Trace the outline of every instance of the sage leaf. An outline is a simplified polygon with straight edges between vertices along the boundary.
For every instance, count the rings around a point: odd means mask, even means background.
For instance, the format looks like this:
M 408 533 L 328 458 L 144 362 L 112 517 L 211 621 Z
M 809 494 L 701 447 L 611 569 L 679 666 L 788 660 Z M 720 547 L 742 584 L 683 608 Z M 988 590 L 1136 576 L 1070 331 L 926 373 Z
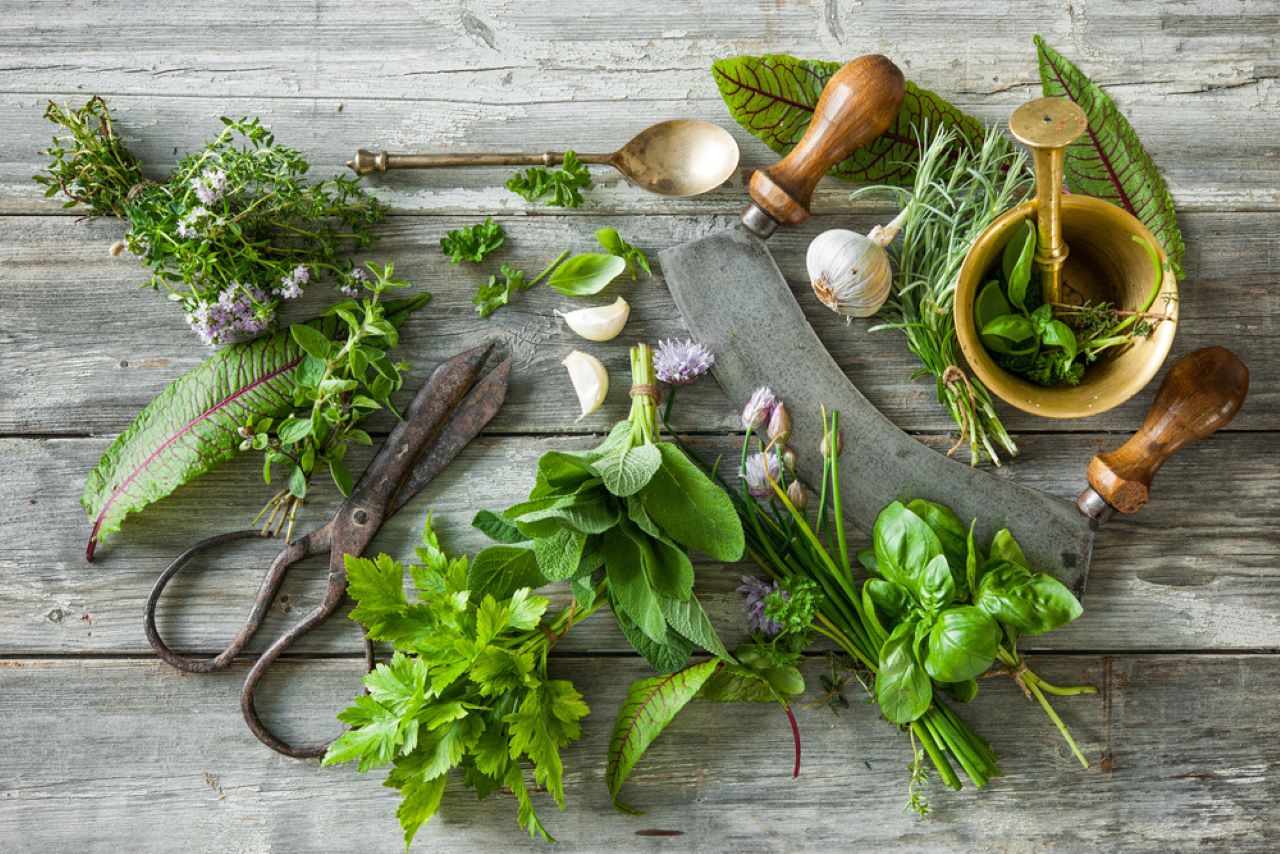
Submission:
M 615 808 L 623 812 L 637 814 L 642 812 L 619 801 L 620 790 L 637 763 L 653 742 L 671 722 L 679 711 L 698 695 L 699 690 L 722 664 L 712 659 L 680 671 L 638 680 L 632 683 L 620 708 L 610 737 L 605 774 L 609 792 Z
M 664 644 L 667 634 L 667 623 L 657 597 L 649 583 L 644 567 L 644 557 L 634 537 L 630 536 L 626 529 L 630 524 L 623 522 L 603 533 L 603 547 L 607 579 L 614 603 L 629 616 L 643 633 L 656 643 Z
M 719 658 L 732 662 L 734 659 L 724 646 L 697 598 L 691 595 L 687 600 L 681 601 L 667 597 L 660 597 L 660 604 L 663 615 L 672 628 L 681 635 Z
M 658 443 L 656 447 L 661 455 L 661 467 L 639 494 L 640 501 L 651 518 L 677 543 L 723 561 L 736 561 L 742 557 L 745 547 L 744 535 L 736 511 L 724 490 L 718 486 L 677 447 L 669 443 Z
M 568 296 L 584 296 L 598 293 L 626 269 L 627 263 L 623 258 L 603 253 L 585 253 L 571 257 L 560 264 L 547 280 L 548 285 Z
M 808 126 L 821 91 L 832 75 L 842 66 L 841 62 L 797 59 L 783 54 L 727 58 L 712 63 L 712 75 L 733 119 L 777 153 L 786 154 L 798 143 Z M 911 187 L 920 158 L 922 134 L 950 129 L 975 149 L 981 147 L 984 134 L 983 125 L 933 93 L 908 81 L 897 120 L 887 131 L 835 165 L 827 174 L 858 183 L 881 183 Z
M 542 587 L 546 582 L 532 548 L 508 545 L 498 545 L 486 548 L 477 554 L 467 569 L 467 587 L 475 599 L 489 594 L 496 599 L 510 598 L 518 589 Z
M 489 510 L 480 510 L 473 519 L 472 526 L 498 542 L 507 544 L 521 542 L 525 539 L 518 529 L 511 523 Z
M 1065 153 L 1064 168 L 1067 185 L 1071 191 L 1103 199 L 1122 208 L 1140 220 L 1161 244 L 1179 280 L 1185 275 L 1182 263 L 1184 244 L 1176 219 L 1175 207 L 1163 178 L 1128 121 L 1105 92 L 1037 35 L 1035 39 L 1043 94 L 1049 97 L 1068 97 L 1083 109 L 1088 121 L 1087 133 L 1069 146 Z
M 624 497 L 637 493 L 648 484 L 663 462 L 663 457 L 656 445 L 647 445 L 631 446 L 623 445 L 593 462 L 594 469 L 598 471 L 606 489 L 615 496 Z
M 540 572 L 547 581 L 556 581 L 570 578 L 577 572 L 586 538 L 583 534 L 567 529 L 562 529 L 550 536 L 536 538 L 533 543 L 533 549 Z
M 658 643 L 649 638 L 614 600 L 612 608 L 619 627 L 630 644 L 654 670 L 665 673 L 675 671 L 685 664 L 694 647 L 690 641 L 668 628 L 666 640 L 662 643 Z

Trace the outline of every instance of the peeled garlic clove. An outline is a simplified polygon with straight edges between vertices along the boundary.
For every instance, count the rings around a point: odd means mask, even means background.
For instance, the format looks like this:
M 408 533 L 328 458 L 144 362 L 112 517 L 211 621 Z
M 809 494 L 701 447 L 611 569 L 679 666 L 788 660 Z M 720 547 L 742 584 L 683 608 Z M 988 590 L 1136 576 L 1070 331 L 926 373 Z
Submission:
M 832 310 L 845 316 L 866 317 L 878 311 L 889 295 L 892 273 L 888 255 L 879 241 L 848 230 L 837 229 L 824 232 L 812 241 L 807 252 L 806 263 L 814 292 L 822 303 Z
M 597 358 L 581 351 L 574 350 L 561 362 L 567 369 L 581 408 L 580 420 L 596 410 L 603 403 L 608 391 L 608 376 L 605 367 Z
M 563 319 L 569 328 L 584 339 L 597 342 L 602 342 L 611 340 L 621 333 L 629 317 L 630 308 L 628 303 L 619 296 L 615 302 L 610 305 L 576 310 L 562 313 L 557 310 L 555 314 Z

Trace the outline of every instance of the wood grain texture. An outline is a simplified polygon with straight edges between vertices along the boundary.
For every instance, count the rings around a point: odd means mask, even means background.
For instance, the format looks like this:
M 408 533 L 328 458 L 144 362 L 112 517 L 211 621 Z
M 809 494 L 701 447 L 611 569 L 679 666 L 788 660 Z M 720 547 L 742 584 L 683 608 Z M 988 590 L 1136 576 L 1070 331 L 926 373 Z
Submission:
M 566 300 L 539 287 L 482 323 L 468 301 L 490 269 L 449 266 L 437 248 L 445 231 L 497 214 L 509 233 L 497 262 L 539 269 L 563 247 L 585 252 L 605 224 L 650 253 L 736 222 L 751 172 L 777 158 L 730 121 L 708 71 L 715 58 L 773 52 L 840 61 L 870 52 L 888 54 L 912 80 L 990 123 L 1040 93 L 1032 35 L 1038 32 L 1106 88 L 1135 127 L 1170 185 L 1187 243 L 1179 335 L 1170 358 L 1213 343 L 1231 346 L 1251 368 L 1251 397 L 1227 431 L 1180 454 L 1161 471 L 1150 506 L 1099 533 L 1083 618 L 1064 630 L 1023 642 L 1048 680 L 1099 684 L 1102 695 L 1054 701 L 1095 767 L 1082 773 L 1042 713 L 1005 679 L 991 679 L 965 715 L 993 740 L 1007 772 L 984 793 L 930 791 L 937 813 L 923 824 L 904 814 L 906 743 L 860 703 L 838 719 L 822 708 L 799 712 L 806 739 L 803 778 L 790 782 L 789 729 L 775 708 L 694 704 L 656 744 L 623 795 L 649 813 L 638 820 L 613 813 L 602 778 L 608 729 L 628 682 L 646 673 L 606 614 L 575 629 L 557 649 L 556 673 L 575 679 L 593 708 L 583 741 L 567 753 L 568 813 L 539 801 L 543 818 L 570 850 L 741 852 L 861 850 L 1274 850 L 1280 653 L 1280 540 L 1273 516 L 1280 471 L 1280 293 L 1273 282 L 1280 257 L 1280 9 L 1270 0 L 931 2 L 801 0 L 632 3 L 622 13 L 587 0 L 394 0 L 366 8 L 334 0 L 180 3 L 158 0 L 7 0 L 0 21 L 0 696 L 0 850 L 288 852 L 401 849 L 393 794 L 374 776 L 276 757 L 251 738 L 236 707 L 245 662 L 211 678 L 180 675 L 147 655 L 140 614 L 151 581 L 182 546 L 213 531 L 240 527 L 264 492 L 256 466 L 239 460 L 129 521 L 95 568 L 81 561 L 88 526 L 78 501 L 85 475 L 114 435 L 166 384 L 207 357 L 172 306 L 148 290 L 134 260 L 106 256 L 122 225 L 61 210 L 31 181 L 52 130 L 40 115 L 48 98 L 77 102 L 101 92 L 118 112 L 118 127 L 154 176 L 216 132 L 218 116 L 262 115 L 281 140 L 305 152 L 317 177 L 337 173 L 358 147 L 455 152 L 520 149 L 612 150 L 650 122 L 687 115 L 728 126 L 743 149 L 739 173 L 721 189 L 689 201 L 651 197 L 601 168 L 581 210 L 534 208 L 502 188 L 510 170 L 488 168 L 392 174 L 367 183 L 394 211 L 370 260 L 387 260 L 436 300 L 406 327 L 401 354 L 413 363 L 412 386 L 443 358 L 493 337 L 513 353 L 517 376 L 506 408 L 485 436 L 384 530 L 373 547 L 407 557 L 430 506 L 449 547 L 473 552 L 482 542 L 465 524 L 473 512 L 523 496 L 540 451 L 583 447 L 625 411 L 626 346 L 684 333 L 658 269 L 653 279 L 613 286 L 635 309 L 623 338 L 589 348 L 608 364 L 615 386 L 599 415 L 580 423 L 560 358 L 579 344 L 551 315 Z M 859 388 L 892 420 L 942 450 L 952 427 L 896 334 L 846 326 L 811 299 L 802 260 L 809 239 L 829 227 L 865 231 L 892 215 L 883 200 L 848 201 L 849 185 L 825 178 L 815 191 L 812 220 L 773 239 L 773 251 L 823 341 Z M 356 627 L 335 618 L 266 684 L 261 703 L 290 739 L 330 736 L 360 672 Z M 1092 420 L 1062 424 L 1005 412 L 1025 455 L 997 474 L 1073 499 L 1091 455 L 1119 445 L 1150 407 L 1155 384 L 1126 405 Z M 160 626 L 178 649 L 214 650 L 238 627 L 272 545 L 220 555 L 201 576 L 177 586 Z M 517 829 L 508 797 L 482 802 L 454 786 L 414 850 L 546 850 Z M 736 405 L 706 381 L 681 393 L 676 422 L 709 452 L 732 451 Z M 736 579 L 751 567 L 699 563 L 699 593 L 729 644 L 743 636 Z M 317 602 L 324 584 L 319 560 L 288 581 L 262 632 L 266 640 Z M 307 510 L 312 524 L 337 504 L 327 486 Z M 824 663 L 805 667 L 812 688 Z
M 1094 768 L 1081 771 L 1041 710 L 1004 678 L 986 681 L 976 702 L 961 712 L 990 738 L 1006 771 L 983 792 L 950 793 L 933 782 L 927 791 L 936 812 L 923 822 L 904 813 L 908 741 L 849 692 L 852 708 L 837 717 L 823 707 L 797 711 L 805 746 L 801 778 L 791 782 L 790 734 L 784 716 L 773 705 L 693 703 L 657 741 L 628 782 L 623 796 L 647 815 L 626 817 L 611 810 L 603 776 L 608 731 L 627 684 L 646 671 L 633 659 L 556 657 L 551 670 L 575 681 L 591 707 L 582 740 L 565 752 L 566 811 L 560 815 L 545 794 L 535 795 L 540 816 L 568 850 L 786 852 L 849 850 L 1274 850 L 1280 835 L 1271 819 L 1280 788 L 1276 740 L 1257 737 L 1280 726 L 1275 698 L 1280 657 L 1242 656 L 1034 657 L 1032 669 L 1059 684 L 1098 683 L 1105 695 L 1053 699 Z M 152 660 L 13 660 L 0 669 L 0 712 L 8 722 L 0 784 L 0 846 L 22 851 L 37 837 L 43 850 L 283 851 L 399 850 L 395 793 L 379 786 L 383 775 L 284 759 L 267 751 L 244 729 L 236 703 L 244 666 L 208 677 L 183 676 Z M 333 716 L 358 684 L 357 660 L 287 663 L 264 687 L 261 704 L 282 731 L 301 741 L 338 733 Z M 448 788 L 440 815 L 420 832 L 415 851 L 544 851 L 515 825 L 510 795 L 479 801 L 455 782 Z M 811 703 L 824 661 L 805 666 Z
M 1132 518 L 1115 518 L 1098 535 L 1082 620 L 1060 631 L 1024 641 L 1031 648 L 1104 651 L 1166 649 L 1219 650 L 1280 648 L 1280 580 L 1273 571 L 1280 544 L 1274 531 L 1271 496 L 1280 462 L 1275 434 L 1226 433 L 1183 452 L 1162 470 L 1151 505 Z M 0 588 L 0 653 L 35 655 L 46 649 L 73 654 L 136 653 L 148 650 L 141 629 L 142 603 L 155 577 L 184 546 L 214 532 L 244 527 L 268 494 L 254 460 L 238 460 L 127 521 L 92 567 L 82 561 L 88 523 L 77 504 L 82 480 L 105 440 L 0 440 L 0 480 L 15 499 L 0 508 L 0 576 L 10 581 Z M 537 455 L 550 448 L 588 448 L 595 440 L 495 436 L 469 447 L 451 467 L 386 525 L 371 547 L 410 560 L 427 510 L 435 508 L 437 526 L 451 551 L 473 553 L 487 541 L 467 526 L 476 510 L 502 508 L 524 497 L 531 485 Z M 161 615 L 160 630 L 178 649 L 219 650 L 240 624 L 276 544 L 253 542 L 235 547 L 188 580 L 176 580 Z M 1116 441 L 1107 435 L 1028 436 L 1026 459 L 995 476 L 1009 477 L 1069 500 L 1083 487 L 1087 459 Z M 754 567 L 700 563 L 698 586 L 714 621 L 730 641 L 744 634 L 737 579 Z M 324 562 L 317 559 L 304 564 L 286 583 L 255 650 L 316 604 L 324 592 Z M 572 635 L 568 649 L 620 652 L 630 649 L 609 619 L 599 619 Z M 359 652 L 359 632 L 345 620 L 337 619 L 305 640 L 304 650 Z M 310 502 L 301 524 L 314 525 L 336 506 L 336 490 L 326 484 Z M 732 440 L 699 440 L 708 456 L 738 457 Z M 1232 495 L 1232 502 L 1204 501 L 1204 495 Z M 940 450 L 948 443 L 937 437 L 931 443 Z
M 436 298 L 405 326 L 401 351 L 422 378 L 439 360 L 493 337 L 504 341 L 513 354 L 514 377 L 508 402 L 491 427 L 497 432 L 570 432 L 602 430 L 625 410 L 627 349 L 634 341 L 683 336 L 684 326 L 660 274 L 632 283 L 624 277 L 588 304 L 603 304 L 621 293 L 634 307 L 624 335 L 604 345 L 583 343 L 553 316 L 553 309 L 581 305 L 543 286 L 521 294 L 486 321 L 476 318 L 470 300 L 476 286 L 503 261 L 537 272 L 564 247 L 583 252 L 595 248 L 594 229 L 609 224 L 656 260 L 657 249 L 708 234 L 737 220 L 729 217 L 501 217 L 508 241 L 485 265 L 451 265 L 438 249 L 445 231 L 478 221 L 475 216 L 433 218 L 395 217 L 380 230 L 384 237 L 368 258 L 395 261 L 396 271 Z M 118 221 L 43 217 L 0 217 L 0 266 L 6 273 L 0 308 L 0 433 L 116 433 L 171 380 L 208 357 L 174 306 L 152 291 L 137 289 L 148 277 L 132 257 L 108 258 L 107 249 L 123 232 Z M 1273 286 L 1276 251 L 1273 215 L 1250 213 L 1185 215 L 1188 277 L 1181 288 L 1181 323 L 1170 360 L 1201 346 L 1227 343 L 1252 369 L 1250 398 L 1232 427 L 1236 429 L 1274 429 L 1280 422 L 1280 290 Z M 949 432 L 955 427 L 938 404 L 932 381 L 908 379 L 919 366 L 896 331 L 865 332 L 874 322 L 862 319 L 850 325 L 820 305 L 810 290 L 803 260 L 808 242 L 821 231 L 839 226 L 864 232 L 893 214 L 884 210 L 852 216 L 819 216 L 797 228 L 781 229 L 769 243 L 820 338 L 858 388 L 895 423 L 910 431 Z M 591 418 L 576 422 L 578 408 L 560 362 L 568 351 L 580 345 L 602 359 L 615 381 L 605 408 Z M 1155 392 L 1154 384 L 1125 405 L 1089 420 L 1057 422 L 1024 415 L 998 403 L 1010 430 L 1134 430 L 1145 415 Z M 732 431 L 739 402 L 728 402 L 712 383 L 682 397 L 679 425 L 696 431 Z M 311 311 L 328 296 L 315 287 Z

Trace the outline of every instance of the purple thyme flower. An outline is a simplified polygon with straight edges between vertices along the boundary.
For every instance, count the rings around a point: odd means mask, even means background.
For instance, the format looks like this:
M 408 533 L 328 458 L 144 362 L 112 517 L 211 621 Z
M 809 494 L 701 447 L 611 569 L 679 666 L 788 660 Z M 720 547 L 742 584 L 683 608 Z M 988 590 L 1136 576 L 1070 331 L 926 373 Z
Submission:
M 199 232 L 197 228 L 203 219 L 209 216 L 209 211 L 202 206 L 198 206 L 190 211 L 178 221 L 177 232 L 182 238 L 192 239 L 199 236 Z
M 225 172 L 221 170 L 204 169 L 199 176 L 192 178 L 190 184 L 200 202 L 206 205 L 211 205 L 221 200 L 227 188 L 227 180 Z
M 653 362 L 657 380 L 676 387 L 688 385 L 707 372 L 714 364 L 714 355 L 701 343 L 689 339 L 682 342 L 670 340 L 660 342 L 653 356 Z
M 369 273 L 365 268 L 359 267 L 352 270 L 349 275 L 349 279 L 340 283 L 338 287 L 339 291 L 345 296 L 354 298 L 358 296 L 362 285 L 366 284 L 370 279 Z
M 746 430 L 756 430 L 763 426 L 769 418 L 773 408 L 779 403 L 773 392 L 768 387 L 760 387 L 754 391 L 744 408 L 742 412 L 742 424 Z
M 777 581 L 766 583 L 752 576 L 742 576 L 742 584 L 736 590 L 745 596 L 743 606 L 751 631 L 775 636 L 784 628 L 782 624 L 770 619 L 766 615 L 766 604 L 765 599 L 779 589 Z M 781 594 L 784 598 L 788 598 L 787 592 L 782 590 Z
M 293 299 L 299 297 L 302 292 L 302 287 L 310 280 L 310 269 L 304 265 L 298 265 L 289 275 L 282 277 L 278 292 L 283 299 Z
M 752 455 L 747 460 L 741 477 L 746 483 L 750 494 L 757 499 L 767 499 L 772 497 L 774 493 L 770 480 L 777 482 L 780 474 L 777 454 L 760 452 Z

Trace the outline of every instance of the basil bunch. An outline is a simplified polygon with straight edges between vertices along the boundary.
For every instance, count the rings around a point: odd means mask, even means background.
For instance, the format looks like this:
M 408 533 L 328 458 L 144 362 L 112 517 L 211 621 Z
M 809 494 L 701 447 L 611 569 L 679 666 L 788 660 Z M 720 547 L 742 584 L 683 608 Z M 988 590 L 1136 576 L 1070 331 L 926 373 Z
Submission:
M 1016 641 L 1021 634 L 1038 635 L 1069 623 L 1083 612 L 1080 603 L 1066 587 L 1049 575 L 1031 571 L 1020 547 L 1006 528 L 996 534 L 986 555 L 975 546 L 972 523 L 967 529 L 952 509 L 917 499 L 906 505 L 893 501 L 878 515 L 873 534 L 874 546 L 859 553 L 859 560 L 873 575 L 862 588 L 868 614 L 887 622 L 888 636 L 881 648 L 875 694 L 882 711 L 889 720 L 902 725 L 917 719 L 931 706 L 934 682 L 960 702 L 972 701 L 978 691 L 977 678 L 997 662 L 1016 662 Z
M 483 510 L 472 523 L 500 543 L 477 554 L 467 581 L 474 596 L 506 597 L 520 587 L 536 588 L 551 581 L 568 580 L 581 608 L 594 602 L 592 575 L 602 573 L 618 624 L 635 649 L 656 669 L 670 671 L 682 666 L 695 646 L 732 661 L 693 592 L 694 570 L 687 551 L 691 548 L 723 561 L 737 561 L 745 550 L 742 528 L 729 497 L 674 444 L 658 441 L 656 405 L 650 395 L 635 395 L 630 417 L 616 425 L 599 448 L 581 453 L 550 451 L 540 457 L 535 485 L 527 500 L 496 514 Z M 632 383 L 641 388 L 654 386 L 651 348 L 642 344 L 632 349 Z

